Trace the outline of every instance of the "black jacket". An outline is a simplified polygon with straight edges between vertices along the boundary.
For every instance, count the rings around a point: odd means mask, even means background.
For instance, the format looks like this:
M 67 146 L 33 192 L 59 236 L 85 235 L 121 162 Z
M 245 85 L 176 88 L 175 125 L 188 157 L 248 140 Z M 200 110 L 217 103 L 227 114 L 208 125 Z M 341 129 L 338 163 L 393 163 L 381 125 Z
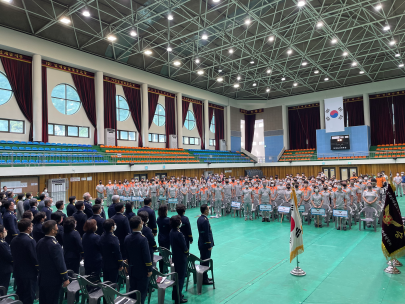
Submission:
M 75 219 L 77 223 L 76 226 L 76 230 L 79 232 L 80 236 L 84 236 L 82 235 L 84 234 L 83 227 L 87 220 L 87 215 L 82 211 L 77 211 L 73 216 Z
M 0 240 L 0 274 L 10 274 L 13 270 L 13 259 L 10 248 L 9 244 L 3 240 Z
M 104 232 L 100 239 L 101 251 L 103 261 L 102 268 L 105 269 L 119 269 L 122 265 L 122 261 L 123 261 L 120 249 L 120 243 L 118 239 L 115 235 L 110 232 Z
M 78 231 L 74 230 L 75 231 L 68 232 L 64 232 L 63 237 L 63 241 L 64 247 L 63 245 L 64 256 L 65 260 L 72 259 L 81 259 L 84 253 L 81 236 L 80 235 Z
M 124 248 L 125 248 L 129 266 L 129 275 L 130 277 L 147 279 L 147 273 L 152 271 L 152 262 L 150 254 L 148 242 L 145 236 L 140 232 L 134 232 L 126 237 L 124 241 Z
M 25 233 L 21 233 L 16 237 L 15 237 L 11 243 L 10 247 L 13 258 L 13 273 L 16 278 L 27 278 L 36 280 L 38 273 L 38 263 L 36 249 L 36 241 L 30 236 Z
M 138 216 L 141 211 L 145 211 L 148 213 L 149 217 L 148 227 L 152 230 L 153 234 L 157 234 L 157 227 L 155 211 L 153 210 L 148 206 L 145 206 L 141 208 L 137 211 Z
M 97 227 L 96 234 L 100 235 L 100 236 L 102 235 L 104 231 L 103 224 L 105 221 L 105 219 L 99 215 L 95 214 L 89 219 L 94 219 L 97 223 Z

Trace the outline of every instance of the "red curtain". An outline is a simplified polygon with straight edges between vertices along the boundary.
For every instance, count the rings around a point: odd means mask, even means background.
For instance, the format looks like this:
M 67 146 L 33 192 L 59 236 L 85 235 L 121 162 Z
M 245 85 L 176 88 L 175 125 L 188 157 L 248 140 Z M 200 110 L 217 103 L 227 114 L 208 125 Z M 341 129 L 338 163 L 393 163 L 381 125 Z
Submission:
M 155 113 L 158 102 L 159 96 L 159 94 L 151 93 L 153 92 L 148 92 L 148 98 L 149 114 L 148 119 L 149 117 L 149 129 L 151 126 Z
M 192 103 L 194 115 L 195 115 L 197 129 L 200 137 L 201 147 L 201 149 L 205 149 L 203 134 L 203 107 L 201 104 L 193 103 Z
M 290 149 L 307 149 L 316 148 L 316 130 L 320 128 L 320 116 L 319 105 L 306 108 L 289 108 L 289 133 Z
M 256 114 L 248 115 L 246 114 L 244 115 L 245 119 L 245 150 L 248 150 L 246 151 L 251 152 L 252 150 L 252 145 L 253 143 L 255 126 Z
M 166 142 L 166 148 L 169 148 L 169 136 L 173 134 L 176 134 L 176 126 L 175 121 L 176 123 L 175 102 L 175 98 L 173 97 L 165 96 L 165 118 L 166 124 L 165 122 Z
M 183 99 L 182 102 L 182 125 L 183 127 L 186 119 L 186 117 L 189 107 L 189 102 Z
M 89 120 L 94 128 L 94 145 L 97 145 L 97 120 L 96 113 L 95 90 L 95 83 L 94 78 L 73 74 L 71 74 L 74 84 L 79 96 L 86 114 Z
M 394 112 L 395 122 L 395 142 L 396 144 L 401 143 L 405 143 L 405 119 L 404 121 L 405 115 L 405 97 L 404 95 L 401 95 L 393 97 Z
M 48 110 L 47 89 L 47 68 L 44 66 L 42 66 L 42 142 L 47 142 L 49 141 L 48 132 Z
M 116 101 L 116 86 L 115 84 L 110 82 L 104 81 L 103 87 L 104 89 L 104 128 L 109 128 L 113 129 L 117 131 L 117 124 Z M 116 146 L 117 144 L 117 137 L 116 135 L 115 144 Z
M 356 126 L 364 125 L 364 118 L 363 103 L 363 99 L 360 99 L 362 100 L 344 102 L 344 121 L 345 127 L 349 127 Z M 347 120 L 349 124 L 348 126 L 347 124 Z
M 128 103 L 132 118 L 136 127 L 138 131 L 138 147 L 143 147 L 142 133 L 141 128 L 141 93 L 139 89 L 134 89 L 129 87 L 123 86 L 124 93 Z
M 224 112 L 223 108 L 221 109 L 214 108 L 215 116 L 215 144 L 216 150 L 219 150 L 220 145 L 219 144 L 221 139 L 224 139 Z
M 376 98 L 370 99 L 370 106 L 371 140 L 371 145 L 390 144 L 394 143 L 393 125 L 392 116 L 392 97 L 382 97 L 380 98 Z
M 9 81 L 18 105 L 21 111 L 30 124 L 29 137 L 29 141 L 32 141 L 33 137 L 33 126 L 32 124 L 33 120 L 32 97 L 32 63 L 12 59 L 4 57 L 1 57 L 1 61 L 5 72 Z

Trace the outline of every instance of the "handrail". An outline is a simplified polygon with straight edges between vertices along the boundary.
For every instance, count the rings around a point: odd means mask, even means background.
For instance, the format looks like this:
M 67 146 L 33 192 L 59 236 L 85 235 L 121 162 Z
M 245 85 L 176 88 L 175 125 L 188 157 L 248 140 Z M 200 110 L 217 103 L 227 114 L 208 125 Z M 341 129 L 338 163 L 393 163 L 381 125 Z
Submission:
M 285 151 L 286 151 L 286 147 L 284 145 L 278 156 L 277 157 L 277 161 L 279 161 L 279 160 L 282 156 Z

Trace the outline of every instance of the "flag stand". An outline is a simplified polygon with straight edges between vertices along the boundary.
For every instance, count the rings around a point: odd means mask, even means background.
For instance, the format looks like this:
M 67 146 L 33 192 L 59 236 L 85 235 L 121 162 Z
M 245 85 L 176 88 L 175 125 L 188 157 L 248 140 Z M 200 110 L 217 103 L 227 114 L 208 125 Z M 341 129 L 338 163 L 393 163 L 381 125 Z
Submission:
M 388 267 L 384 269 L 384 272 L 391 274 L 399 274 L 402 272 L 397 268 L 395 267 L 399 266 L 403 266 L 402 265 L 399 261 L 395 259 L 391 259 L 387 264 L 389 265 Z
M 297 262 L 297 267 L 293 269 L 290 273 L 291 274 L 295 276 L 305 276 L 306 274 L 306 272 L 302 270 L 299 266 L 298 256 L 298 254 L 296 258 Z

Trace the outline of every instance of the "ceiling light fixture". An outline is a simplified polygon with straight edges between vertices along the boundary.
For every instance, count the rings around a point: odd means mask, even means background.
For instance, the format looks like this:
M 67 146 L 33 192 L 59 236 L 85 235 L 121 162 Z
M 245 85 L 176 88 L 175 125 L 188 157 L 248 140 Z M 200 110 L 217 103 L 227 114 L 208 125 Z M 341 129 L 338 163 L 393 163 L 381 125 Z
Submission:
M 220 73 L 224 70 L 221 69 L 219 69 L 218 72 Z
M 208 35 L 206 34 L 202 34 L 201 39 L 206 40 L 208 39 Z
M 258 85 L 255 83 L 253 83 L 253 86 L 256 87 Z
M 213 0 L 214 3 L 217 3 L 221 0 Z
M 360 74 L 364 74 L 365 72 L 361 70 L 359 73 Z
M 90 12 L 86 6 L 82 12 L 82 15 L 86 17 L 90 17 Z
M 130 33 L 131 36 L 133 37 L 137 36 L 137 33 L 133 28 Z
M 382 9 L 382 5 L 380 4 L 378 4 L 373 8 L 378 11 Z
M 392 46 L 396 44 L 396 41 L 395 40 L 391 40 L 389 43 L 390 46 Z
M 107 35 L 107 39 L 112 42 L 116 41 L 117 39 L 117 37 L 113 35 L 109 35 L 108 37 Z
M 173 20 L 174 18 L 172 14 L 168 14 L 167 19 L 169 20 Z
M 240 76 L 237 76 L 237 79 L 238 81 L 242 79 L 241 78 Z
M 197 59 L 195 59 L 195 63 L 198 64 L 200 63 L 200 61 L 197 57 Z
M 218 77 L 217 80 L 217 82 L 223 82 L 224 78 L 223 80 L 223 77 Z
M 292 54 L 292 50 L 290 49 L 288 49 L 287 52 L 288 55 Z
M 399 52 L 398 54 L 395 54 L 395 57 L 400 57 L 400 56 Z
M 172 49 L 169 45 L 167 48 L 168 53 L 169 52 L 173 51 L 172 50 Z
M 343 56 L 347 56 L 349 54 L 347 52 L 343 52 L 342 55 Z
M 249 19 L 247 19 L 244 21 L 245 25 L 250 25 L 251 24 L 251 20 Z
M 314 73 L 317 74 L 319 73 L 319 70 L 315 70 Z
M 63 17 L 60 19 L 60 23 L 61 22 L 65 24 L 70 24 L 71 22 L 71 20 L 67 17 Z
M 319 28 L 323 27 L 324 23 L 323 25 L 323 22 L 319 21 L 316 25 L 317 28 Z
M 267 87 L 266 92 L 270 92 L 270 88 L 268 88 Z
M 180 66 L 181 64 L 181 62 L 177 60 L 172 63 L 176 66 Z
M 203 75 L 204 73 L 204 71 L 202 70 L 198 70 L 197 73 L 199 75 Z
M 335 38 L 334 37 L 331 41 L 332 45 L 333 44 L 337 43 L 337 39 Z
M 325 80 L 323 81 L 328 81 L 330 79 L 327 77 L 323 79 Z
M 385 25 L 383 28 L 384 31 L 386 31 L 390 30 L 390 26 L 389 25 Z
M 357 67 L 357 62 L 352 62 L 351 66 L 355 67 L 356 65 Z
M 229 49 L 228 53 L 229 52 L 231 54 L 233 54 L 234 50 L 233 49 Z
M 2 0 L 3 2 L 10 3 L 13 1 L 11 0 Z
M 302 7 L 306 5 L 306 1 L 302 0 L 300 0 L 297 2 L 297 6 L 300 7 Z
M 150 50 L 146 50 L 145 49 L 144 54 L 150 56 L 148 55 L 152 55 L 152 51 Z
M 232 85 L 235 87 L 233 88 L 239 88 L 240 85 L 236 83 L 237 84 Z
M 299 83 L 294 83 L 293 85 L 295 88 L 298 84 Z
M 282 79 L 281 77 L 281 81 L 285 81 L 287 79 L 283 77 Z
M 303 63 L 302 61 L 302 66 L 306 66 L 308 63 L 304 61 Z
M 404 64 L 402 63 L 400 64 L 399 65 L 400 68 L 404 67 Z
M 273 42 L 275 38 L 273 37 L 275 36 L 271 36 L 267 39 L 271 42 Z
M 252 60 L 251 59 L 250 64 L 254 64 L 254 60 Z
M 266 72 L 268 74 L 272 73 L 271 72 L 271 69 L 267 69 Z

